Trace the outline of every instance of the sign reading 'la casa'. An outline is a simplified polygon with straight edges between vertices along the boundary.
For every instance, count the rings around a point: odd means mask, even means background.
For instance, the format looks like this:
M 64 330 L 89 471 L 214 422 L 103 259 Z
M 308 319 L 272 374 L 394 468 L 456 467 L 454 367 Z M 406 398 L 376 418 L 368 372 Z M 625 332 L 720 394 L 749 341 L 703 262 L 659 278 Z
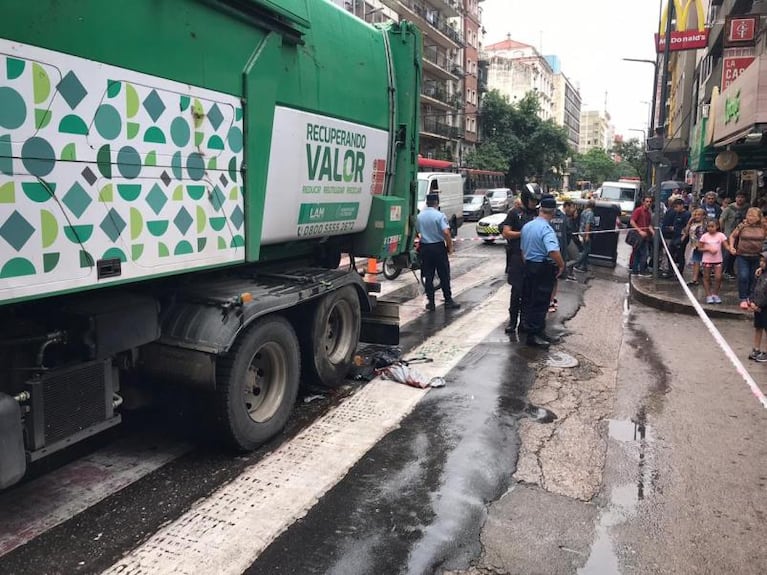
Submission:
M 706 48 L 708 42 L 709 31 L 705 26 L 705 13 L 702 0 L 666 0 L 673 3 L 673 12 L 676 17 L 676 29 L 670 31 L 670 42 L 669 51 L 681 51 Z M 655 34 L 656 50 L 659 53 L 666 51 L 666 43 L 667 27 L 672 24 L 668 21 L 669 11 L 668 2 L 663 9 L 659 32 Z
M 747 56 L 743 57 L 724 57 L 723 61 L 721 87 L 721 91 L 723 91 L 739 77 L 743 72 L 754 60 L 754 56 Z

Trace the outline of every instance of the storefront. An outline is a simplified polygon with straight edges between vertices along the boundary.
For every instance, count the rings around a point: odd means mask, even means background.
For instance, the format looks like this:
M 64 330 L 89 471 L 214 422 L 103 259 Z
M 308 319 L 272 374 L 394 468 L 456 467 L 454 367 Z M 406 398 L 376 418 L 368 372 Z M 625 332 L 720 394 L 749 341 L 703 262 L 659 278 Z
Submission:
M 696 178 L 699 184 L 705 181 L 706 188 L 712 188 L 715 182 L 721 182 L 734 181 L 735 187 L 748 189 L 755 193 L 758 177 L 753 171 L 763 171 L 767 165 L 767 70 L 767 58 L 763 55 L 756 58 L 733 79 L 721 94 L 715 89 L 712 95 L 708 118 L 704 118 L 696 125 L 691 144 L 689 164 L 690 170 L 698 174 Z

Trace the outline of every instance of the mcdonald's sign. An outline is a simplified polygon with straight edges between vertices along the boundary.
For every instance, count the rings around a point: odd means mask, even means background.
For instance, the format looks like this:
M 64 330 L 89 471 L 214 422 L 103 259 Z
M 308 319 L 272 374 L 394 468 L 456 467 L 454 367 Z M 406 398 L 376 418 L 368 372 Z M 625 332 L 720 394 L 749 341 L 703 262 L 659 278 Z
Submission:
M 676 29 L 671 31 L 671 38 L 670 51 L 679 51 L 706 48 L 708 41 L 708 30 L 705 26 L 706 17 L 703 0 L 668 0 L 661 16 L 659 31 L 655 36 L 657 53 L 665 52 L 668 9 L 668 2 L 673 1 L 674 11 L 676 15 Z

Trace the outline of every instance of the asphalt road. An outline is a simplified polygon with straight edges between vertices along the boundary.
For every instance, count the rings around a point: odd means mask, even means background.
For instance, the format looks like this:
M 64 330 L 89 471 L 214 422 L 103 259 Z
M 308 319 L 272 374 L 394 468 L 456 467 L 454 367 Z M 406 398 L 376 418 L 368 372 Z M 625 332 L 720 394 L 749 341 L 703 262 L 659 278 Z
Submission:
M 82 449 L 18 487 L 0 495 L 0 573 L 390 573 L 568 573 L 764 573 L 767 468 L 766 415 L 695 318 L 672 315 L 626 302 L 625 268 L 597 269 L 579 282 L 560 284 L 560 310 L 550 318 L 565 340 L 550 353 L 529 349 L 503 333 L 509 291 L 503 277 L 504 247 L 474 240 L 473 222 L 460 229 L 457 252 L 451 260 L 458 311 L 423 312 L 424 299 L 411 273 L 383 285 L 385 297 L 401 302 L 403 356 L 424 356 L 434 361 L 412 366 L 428 377 L 443 376 L 447 386 L 425 392 L 387 381 L 352 382 L 338 394 L 307 388 L 285 433 L 245 458 L 220 452 L 194 420 L 194 402 L 132 420 L 120 431 Z M 750 347 L 751 328 L 746 320 L 720 320 L 716 324 L 741 355 Z M 759 383 L 767 382 L 767 364 L 747 365 Z

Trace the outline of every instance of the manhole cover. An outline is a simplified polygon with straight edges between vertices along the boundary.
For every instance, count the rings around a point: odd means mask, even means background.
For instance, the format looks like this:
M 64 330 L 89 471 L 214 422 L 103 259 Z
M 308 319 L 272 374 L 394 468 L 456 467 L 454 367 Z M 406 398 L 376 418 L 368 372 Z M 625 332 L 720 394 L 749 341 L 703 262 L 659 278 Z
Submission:
M 573 368 L 578 366 L 578 360 L 574 357 L 568 354 L 561 352 L 551 352 L 547 360 L 547 366 L 557 368 Z

